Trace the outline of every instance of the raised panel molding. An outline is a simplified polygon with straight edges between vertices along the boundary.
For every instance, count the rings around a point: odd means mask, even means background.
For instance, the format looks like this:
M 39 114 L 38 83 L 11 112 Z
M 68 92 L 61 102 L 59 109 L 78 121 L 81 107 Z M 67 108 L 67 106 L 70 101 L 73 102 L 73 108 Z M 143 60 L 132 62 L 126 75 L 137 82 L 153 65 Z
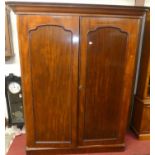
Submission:
M 50 24 L 46 25 L 48 24 L 43 24 L 35 27 L 31 27 L 29 30 L 29 33 L 33 32 L 31 31 L 36 31 L 40 28 L 48 26 L 61 28 L 65 31 L 71 32 L 72 34 L 72 31 L 68 29 L 67 30 L 64 26 L 58 25 L 54 25 Z
M 77 34 L 77 31 L 78 25 L 74 24 L 76 25 L 72 26 L 71 25 L 70 21 L 72 20 L 73 22 L 77 23 L 77 18 L 79 17 L 75 16 L 71 17 L 72 16 L 63 16 L 65 17 L 63 20 L 62 16 L 57 15 L 51 16 L 44 16 L 44 18 L 40 18 L 43 16 L 36 15 L 32 15 L 34 16 L 30 16 L 26 19 L 29 21 L 30 21 L 32 22 L 28 22 L 28 30 L 33 30 L 37 28 L 39 25 L 39 27 L 41 26 L 52 25 L 63 27 L 64 30 L 68 30 L 72 32 L 73 34 Z M 35 17 L 35 21 L 33 20 Z M 67 21 L 69 22 L 64 22 Z
M 116 107 L 118 107 L 120 103 L 116 103 L 117 99 L 120 101 L 122 95 L 118 95 L 123 93 L 123 88 L 119 87 L 116 83 L 123 83 L 124 79 L 120 74 L 124 75 L 125 70 L 126 69 L 122 67 L 125 66 L 126 59 L 127 53 L 128 35 L 129 34 L 116 27 L 98 27 L 95 29 L 90 31 L 87 35 L 87 56 L 86 65 L 87 63 L 86 70 L 86 82 L 85 86 L 86 92 L 85 106 L 84 112 L 85 110 L 84 117 L 85 121 L 84 122 L 84 141 L 90 141 L 94 139 L 95 141 L 112 140 L 117 140 L 118 136 L 119 125 L 119 121 L 118 114 L 120 113 Z M 112 119 L 110 114 L 109 117 L 104 113 L 109 113 L 115 115 Z M 108 86 L 111 86 L 112 91 L 108 91 Z M 114 99 L 114 95 L 116 99 L 111 100 L 111 94 Z M 112 92 L 118 92 L 117 96 Z M 94 121 L 93 127 L 91 121 Z M 115 124 L 115 127 L 112 127 L 112 124 Z M 97 123 L 99 119 L 101 123 Z M 112 79 L 115 75 L 115 80 Z M 107 122 L 113 122 L 110 124 Z M 88 92 L 88 97 L 86 96 Z M 97 109 L 97 107 L 101 107 Z
M 100 26 L 96 27 L 94 29 L 90 29 L 89 33 L 88 31 L 87 34 L 88 36 L 89 34 L 90 33 L 95 32 L 101 29 L 108 28 L 112 28 L 117 30 L 122 33 L 126 33 L 128 36 L 128 32 L 124 30 L 119 27 L 109 26 Z
M 32 100 L 34 120 L 35 134 L 36 143 L 71 143 L 71 112 L 67 107 L 71 107 L 71 97 L 70 95 L 72 79 L 71 77 L 72 51 L 72 34 L 70 31 L 66 31 L 62 26 L 50 26 L 39 26 L 35 29 L 31 30 L 29 36 L 29 46 L 31 70 L 31 76 L 32 82 L 31 80 L 32 90 Z M 48 133 L 48 136 L 43 136 L 45 131 L 54 133 L 52 134 Z M 57 95 L 56 94 L 57 91 L 61 91 L 58 97 L 54 97 L 53 94 Z M 39 128 L 40 125 L 47 121 L 47 125 L 44 123 L 44 128 Z M 42 93 L 36 91 L 37 88 L 42 90 Z M 46 109 L 48 104 L 49 110 L 44 111 L 41 109 Z M 53 120 L 48 120 L 48 117 L 52 117 Z M 58 83 L 59 79 L 61 79 L 61 83 Z M 41 113 L 36 113 L 38 109 Z M 65 102 L 66 106 L 63 105 L 63 102 Z M 40 66 L 40 70 L 36 69 Z M 61 109 L 61 113 L 57 112 Z M 67 39 L 67 43 L 65 40 L 63 39 Z M 53 87 L 49 87 L 50 84 Z M 51 121 L 50 125 L 48 125 L 50 122 Z M 36 43 L 38 44 L 36 47 Z

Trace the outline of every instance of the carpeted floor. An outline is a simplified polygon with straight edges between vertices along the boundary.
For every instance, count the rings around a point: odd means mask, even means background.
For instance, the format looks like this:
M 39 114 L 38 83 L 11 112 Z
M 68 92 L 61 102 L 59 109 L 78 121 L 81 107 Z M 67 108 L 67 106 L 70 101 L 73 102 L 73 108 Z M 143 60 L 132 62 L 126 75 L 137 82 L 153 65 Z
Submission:
M 133 134 L 132 133 L 128 133 L 126 136 L 126 150 L 124 152 L 120 152 L 114 153 L 115 152 L 105 153 L 93 153 L 90 155 L 150 155 L 150 142 L 148 141 L 141 141 L 137 140 Z M 7 155 L 26 155 L 25 150 L 25 139 L 26 137 L 24 133 L 23 135 L 17 136 L 14 140 L 9 150 Z M 84 154 L 87 155 L 89 154 Z
M 13 126 L 11 127 L 6 127 L 5 130 L 5 153 L 7 153 L 14 139 L 17 135 L 21 135 L 21 134 L 25 133 L 25 129 L 24 126 L 22 130 L 18 128 L 16 127 L 18 126 Z

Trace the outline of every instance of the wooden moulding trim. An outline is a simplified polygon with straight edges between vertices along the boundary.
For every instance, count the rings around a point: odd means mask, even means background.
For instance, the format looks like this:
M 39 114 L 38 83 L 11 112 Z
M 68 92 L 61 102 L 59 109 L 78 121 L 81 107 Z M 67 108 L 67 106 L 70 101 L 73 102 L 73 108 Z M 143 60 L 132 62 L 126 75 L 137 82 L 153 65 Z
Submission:
M 34 25 L 36 26 L 29 28 L 29 33 L 31 33 L 31 32 L 39 30 L 40 28 L 49 26 L 54 27 L 60 28 L 64 30 L 65 31 L 69 32 L 73 35 L 72 31 L 68 28 L 65 28 L 65 26 L 62 26 L 54 24 L 55 25 L 49 24 L 41 24 L 38 26 Z
M 10 8 L 17 14 L 21 14 L 38 13 L 66 13 L 89 14 L 117 14 L 142 16 L 144 13 L 144 11 L 148 11 L 150 10 L 149 7 L 141 7 L 129 6 L 107 5 L 103 5 L 85 4 L 76 4 L 52 3 L 41 3 L 15 2 L 6 2 L 6 5 Z
M 50 147 L 46 148 L 42 148 L 30 147 L 26 147 L 26 152 L 28 153 L 30 152 L 35 154 L 40 153 L 44 153 L 44 155 L 46 155 L 46 152 L 49 155 L 49 153 L 51 154 L 60 153 L 60 152 L 65 154 L 68 153 L 66 154 L 75 153 L 85 153 L 92 152 L 90 153 L 97 152 L 111 152 L 112 150 L 115 151 L 124 151 L 125 149 L 125 145 L 123 142 L 122 144 L 118 144 L 108 145 L 104 146 L 106 145 L 98 145 L 91 147 L 93 146 L 81 146 L 73 148 L 48 148 Z
M 146 105 L 150 105 L 150 98 L 148 98 L 142 99 L 137 96 L 135 96 L 135 102 L 138 101 L 138 102 L 143 104 Z
M 149 140 L 150 138 L 150 133 L 140 133 L 133 127 L 135 126 L 131 126 L 131 128 L 136 136 L 139 140 Z
M 140 139 L 138 140 L 150 140 L 150 134 L 140 134 L 138 138 Z
M 104 145 L 98 145 L 91 147 L 93 146 L 78 146 L 74 148 L 72 148 L 73 150 L 78 149 L 93 148 L 102 148 L 107 147 L 105 148 L 118 147 L 125 147 L 125 146 L 124 142 L 123 144 L 118 144 Z M 71 149 L 69 148 L 59 148 L 45 147 L 44 148 L 40 147 L 26 147 L 27 152 L 28 151 L 39 150 L 50 150 L 65 149 Z

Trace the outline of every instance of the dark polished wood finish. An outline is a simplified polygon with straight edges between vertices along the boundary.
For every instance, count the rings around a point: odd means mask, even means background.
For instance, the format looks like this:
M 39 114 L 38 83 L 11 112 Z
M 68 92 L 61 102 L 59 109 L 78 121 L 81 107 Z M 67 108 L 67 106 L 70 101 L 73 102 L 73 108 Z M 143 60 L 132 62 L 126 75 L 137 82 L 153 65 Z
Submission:
M 135 19 L 113 18 L 107 17 L 103 18 L 91 17 L 81 17 L 81 30 L 81 42 L 82 42 L 80 50 L 80 87 L 82 87 L 80 93 L 80 110 L 79 117 L 80 115 L 79 126 L 79 141 L 80 145 L 90 145 L 95 144 L 102 145 L 107 143 L 112 144 L 119 143 L 123 143 L 124 137 L 122 137 L 122 133 L 125 129 L 126 116 L 124 117 L 128 112 L 132 87 L 132 81 L 134 73 L 135 64 L 135 60 L 137 51 L 139 28 L 140 20 Z
M 143 43 L 143 47 L 140 65 L 140 69 L 138 83 L 137 89 L 134 102 L 133 114 L 132 119 L 131 126 L 138 138 L 141 140 L 150 138 L 150 15 L 148 11 L 147 15 L 145 27 L 145 30 Z
M 117 15 L 125 16 L 123 15 L 130 16 L 137 16 L 142 17 L 145 13 L 145 12 L 149 10 L 149 8 L 147 7 L 142 7 L 124 6 L 118 6 L 106 5 L 82 4 L 72 4 L 62 3 L 64 4 L 58 3 L 36 3 L 30 2 L 32 3 L 24 2 L 6 2 L 6 3 L 15 13 L 20 15 L 25 14 L 38 14 L 54 13 L 68 13 L 82 15 L 82 14 L 97 15 L 115 15 L 119 16 Z
M 24 96 L 25 106 L 25 114 L 29 113 L 28 117 L 26 117 L 27 131 L 27 143 L 28 147 L 65 147 L 74 146 L 76 143 L 76 138 L 77 104 L 77 83 L 78 73 L 77 69 L 78 57 L 78 42 L 72 42 L 73 38 L 79 33 L 78 21 L 78 17 L 74 16 L 34 16 L 19 16 L 18 21 L 20 44 L 21 53 L 20 53 L 22 68 Z M 29 112 L 31 108 L 32 113 Z
M 82 153 L 108 151 L 120 151 L 125 149 L 124 136 L 125 136 L 130 99 L 134 82 L 134 78 L 136 66 L 136 61 L 140 43 L 140 35 L 142 37 L 145 18 L 145 15 L 148 9 L 139 7 L 135 8 L 131 7 L 88 5 L 37 3 L 19 3 L 9 2 L 7 6 L 11 8 L 16 12 L 18 19 L 18 28 L 21 64 L 25 111 L 27 138 L 27 155 L 43 155 L 69 153 Z

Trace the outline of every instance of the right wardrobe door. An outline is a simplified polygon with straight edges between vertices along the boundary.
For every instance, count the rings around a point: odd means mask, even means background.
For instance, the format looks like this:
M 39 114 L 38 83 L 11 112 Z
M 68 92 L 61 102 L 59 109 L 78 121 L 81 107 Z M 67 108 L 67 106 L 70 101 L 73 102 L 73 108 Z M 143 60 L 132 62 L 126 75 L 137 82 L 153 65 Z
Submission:
M 141 27 L 141 21 L 138 19 L 127 18 L 105 17 L 80 17 L 80 41 L 79 80 L 79 138 L 78 142 L 80 146 L 87 145 L 101 145 L 122 144 L 123 146 L 128 114 L 129 106 L 132 90 L 136 65 L 136 57 L 138 49 L 139 39 L 139 34 Z

